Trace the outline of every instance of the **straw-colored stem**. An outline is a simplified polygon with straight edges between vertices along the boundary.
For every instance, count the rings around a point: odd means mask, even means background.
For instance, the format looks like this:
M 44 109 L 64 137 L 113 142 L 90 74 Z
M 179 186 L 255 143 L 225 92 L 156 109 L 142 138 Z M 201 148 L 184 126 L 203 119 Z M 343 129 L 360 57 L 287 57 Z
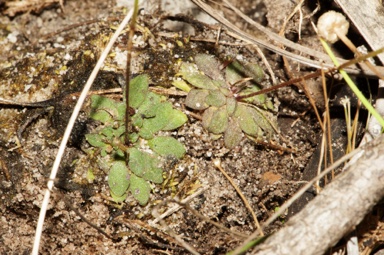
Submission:
M 341 74 L 348 85 L 362 103 L 367 109 L 371 115 L 376 118 L 382 127 L 384 128 L 384 120 L 382 117 L 374 108 L 364 96 L 360 90 L 357 87 L 349 76 L 343 69 L 339 69 L 340 74 Z M 335 66 L 339 66 L 339 63 L 335 56 L 328 45 L 324 40 L 320 38 L 320 40 L 325 50 L 330 57 Z

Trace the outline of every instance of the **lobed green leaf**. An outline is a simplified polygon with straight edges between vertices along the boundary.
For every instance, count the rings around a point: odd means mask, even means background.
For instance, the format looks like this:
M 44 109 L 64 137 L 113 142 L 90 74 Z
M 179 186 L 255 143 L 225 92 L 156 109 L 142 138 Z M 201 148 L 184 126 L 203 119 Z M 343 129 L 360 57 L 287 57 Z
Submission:
M 148 94 L 149 79 L 148 75 L 140 75 L 130 80 L 129 93 L 129 106 L 135 108 L 135 109 L 139 107 L 144 101 L 146 98 Z
M 96 120 L 100 121 L 105 124 L 108 123 L 112 123 L 114 119 L 115 120 L 123 120 L 123 119 L 125 115 L 125 106 L 123 102 L 118 102 L 112 99 L 105 97 L 97 95 L 93 95 L 91 98 L 91 105 L 92 111 L 91 109 L 90 117 Z
M 114 202 L 115 201 L 116 203 L 120 203 L 124 202 L 128 195 L 128 192 L 124 193 L 122 196 L 118 196 L 111 191 L 110 192 L 111 196 Z
M 225 79 L 228 83 L 233 84 L 244 78 L 244 73 L 242 72 L 243 68 L 241 64 L 237 61 L 233 61 L 232 63 L 225 68 Z
M 100 132 L 101 134 L 105 136 L 105 138 L 109 140 L 113 139 L 115 133 L 114 128 L 110 126 L 107 126 L 103 128 Z
M 146 118 L 154 117 L 155 115 L 156 107 L 154 107 L 163 101 L 164 101 L 164 98 L 161 96 L 152 92 L 149 92 L 146 99 L 138 109 L 136 114 L 134 116 L 138 115 L 139 116 Z
M 229 122 L 228 128 L 225 130 L 224 137 L 224 143 L 227 148 L 231 149 L 238 145 L 240 142 L 242 138 L 242 134 L 243 134 L 239 124 L 236 118 L 231 118 Z
M 265 94 L 261 94 L 253 97 L 248 97 L 243 100 L 246 102 L 250 103 L 254 103 L 263 104 L 264 103 L 266 99 L 266 95 Z M 252 87 L 248 87 L 239 92 L 240 97 L 241 96 L 249 94 L 256 92 L 260 90 L 261 89 L 255 86 L 250 86 Z
M 174 108 L 168 118 L 168 123 L 162 129 L 162 130 L 167 131 L 173 130 L 180 127 L 181 126 L 187 122 L 188 118 L 184 113 Z
M 209 129 L 208 128 L 211 122 L 214 112 L 215 112 L 219 109 L 216 107 L 209 107 L 209 108 L 205 110 L 202 116 L 202 124 L 205 129 Z
M 237 103 L 236 99 L 232 98 L 233 97 L 228 97 L 226 100 L 226 106 L 228 115 L 231 116 L 233 115 L 237 107 Z
M 108 182 L 111 192 L 115 195 L 119 197 L 119 196 L 123 196 L 126 192 L 130 184 L 130 175 L 127 167 L 125 162 L 123 161 L 114 161 L 108 175 Z
M 191 89 L 191 87 L 183 80 L 179 78 L 180 79 L 177 79 L 173 81 L 172 80 L 172 85 L 181 90 L 185 92 L 189 92 Z
M 147 180 L 152 181 L 156 183 L 160 183 L 163 181 L 162 176 L 162 170 L 158 167 L 159 163 L 158 159 L 157 159 L 156 155 L 151 155 L 148 153 L 139 150 L 135 148 L 129 148 L 129 166 L 132 172 L 139 177 L 142 177 Z
M 151 190 L 149 183 L 145 180 L 133 174 L 132 173 L 130 181 L 130 185 L 129 189 L 132 194 L 138 201 L 140 205 L 146 205 L 148 202 L 150 194 L 150 190 Z
M 271 113 L 270 112 L 261 110 L 253 107 L 249 107 L 251 115 L 254 120 L 258 125 L 264 132 L 264 134 L 268 136 L 272 136 L 275 132 L 275 130 L 273 126 L 277 126 L 277 121 L 275 116 Z
M 94 147 L 101 148 L 105 147 L 107 145 L 103 142 L 104 136 L 100 134 L 96 134 L 92 133 L 90 134 L 86 134 L 85 137 L 88 143 Z
M 225 73 L 226 81 L 232 84 L 234 84 L 240 80 L 244 78 L 253 78 L 254 82 L 259 82 L 263 79 L 264 75 L 264 73 L 262 69 L 259 65 L 252 63 L 246 63 L 242 64 L 238 61 L 234 61 L 225 69 Z
M 139 113 L 140 114 L 136 114 L 132 116 L 131 121 L 132 121 L 132 125 L 138 129 L 140 129 L 142 127 L 143 123 L 143 115 Z
M 155 182 L 153 183 L 161 184 L 163 181 L 163 169 L 162 169 L 158 167 L 154 167 L 149 171 L 144 173 L 143 178 L 148 181 Z
M 194 59 L 197 66 L 199 70 L 201 70 L 206 75 L 210 77 L 211 79 L 216 80 L 224 80 L 224 78 L 221 72 L 220 68 L 221 64 L 217 59 L 215 56 L 206 54 L 197 54 Z
M 258 64 L 252 63 L 245 63 L 244 66 L 244 73 L 246 77 L 250 77 L 253 78 L 254 81 L 258 83 L 259 82 L 261 82 L 264 76 L 264 74 L 263 70 Z
M 210 107 L 207 111 L 205 111 L 202 118 L 203 118 L 203 126 L 205 122 L 207 125 L 207 130 L 215 134 L 219 134 L 224 132 L 227 129 L 228 125 L 228 119 L 229 117 L 227 111 L 226 106 L 223 106 L 219 108 L 214 107 Z M 207 114 L 205 113 L 209 111 L 211 111 Z
M 171 103 L 167 102 L 163 102 L 153 106 L 154 116 L 155 117 L 148 118 L 144 118 L 143 120 L 143 124 L 139 132 L 139 135 L 145 139 L 149 139 L 153 138 L 154 134 L 159 131 L 163 129 L 169 122 L 170 119 L 173 112 L 173 108 Z
M 223 106 L 226 102 L 226 96 L 219 90 L 211 90 L 210 92 L 209 90 L 209 95 L 207 96 L 205 101 L 208 105 L 213 106 L 219 107 Z
M 190 108 L 197 110 L 203 110 L 209 107 L 209 106 L 206 102 L 207 97 L 209 94 L 209 90 L 203 89 L 192 89 L 188 94 L 185 101 L 185 105 Z
M 255 118 L 254 120 L 252 113 L 251 115 L 252 108 L 248 107 L 245 105 L 240 103 L 237 107 L 235 112 L 234 115 L 238 120 L 240 127 L 244 132 L 245 133 L 251 136 L 258 136 L 260 133 L 260 129 L 257 122 L 255 122 Z
M 158 136 L 148 141 L 148 144 L 152 150 L 162 156 L 173 156 L 179 159 L 183 157 L 186 151 L 185 150 L 184 146 L 178 141 L 175 138 L 171 137 L 162 136 Z
M 198 88 L 213 90 L 218 89 L 217 87 L 209 77 L 199 72 L 199 71 L 195 65 L 190 63 L 183 62 L 178 73 L 180 75 L 181 75 L 183 79 L 187 81 L 192 85 Z

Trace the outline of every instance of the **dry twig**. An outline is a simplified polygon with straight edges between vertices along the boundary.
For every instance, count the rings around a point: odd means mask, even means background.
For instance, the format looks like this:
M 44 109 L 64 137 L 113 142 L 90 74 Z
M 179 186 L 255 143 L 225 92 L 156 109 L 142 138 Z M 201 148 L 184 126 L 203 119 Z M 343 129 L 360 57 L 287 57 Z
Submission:
M 300 63 L 313 67 L 321 69 L 328 68 L 335 66 L 331 63 L 327 54 L 313 50 L 296 43 L 294 43 L 274 33 L 251 19 L 245 15 L 239 10 L 227 1 L 226 2 L 229 7 L 239 16 L 262 32 L 271 39 L 272 42 L 257 38 L 241 30 L 208 5 L 201 0 L 190 0 L 218 21 L 229 29 L 228 33 L 231 34 L 231 33 L 241 37 L 242 40 L 249 43 L 253 43 L 272 51 L 283 56 L 285 56 Z M 358 68 L 356 67 L 350 67 L 348 68 L 344 68 L 345 71 L 352 74 L 360 74 L 366 76 L 376 76 L 371 70 L 365 67 Z M 273 42 L 277 45 L 283 45 L 293 50 L 297 50 L 318 60 L 313 60 L 280 48 L 271 43 Z M 341 59 L 337 59 L 342 65 L 348 61 Z M 384 73 L 384 67 L 378 67 L 379 72 Z

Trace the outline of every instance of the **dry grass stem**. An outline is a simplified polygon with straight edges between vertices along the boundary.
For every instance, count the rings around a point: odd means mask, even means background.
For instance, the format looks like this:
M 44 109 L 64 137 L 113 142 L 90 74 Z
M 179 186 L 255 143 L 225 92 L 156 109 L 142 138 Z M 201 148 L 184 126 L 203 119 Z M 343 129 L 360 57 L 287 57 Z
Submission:
M 152 225 L 156 224 L 161 220 L 162 220 L 180 209 L 184 207 L 179 204 L 176 205 L 172 207 L 162 214 L 158 216 L 152 221 L 149 223 Z M 182 204 L 186 204 L 192 200 L 200 195 L 210 187 L 207 186 L 200 189 L 191 195 L 184 199 L 179 202 Z
M 294 201 L 295 201 L 307 191 L 314 183 L 322 178 L 326 175 L 331 171 L 338 167 L 345 162 L 352 158 L 356 160 L 362 156 L 365 150 L 359 148 L 346 155 L 345 155 L 335 162 L 334 164 L 327 168 L 320 174 L 307 183 L 299 190 L 288 200 L 281 206 L 277 212 L 276 212 L 263 223 L 262 228 L 264 228 L 269 225 L 273 222 L 292 205 Z M 233 255 L 239 254 L 243 246 L 250 242 L 258 237 L 259 233 L 260 232 L 256 231 L 246 239 L 238 248 L 233 251 Z M 346 168 L 349 164 L 353 164 L 352 160 L 344 167 Z
M 216 159 L 212 162 L 214 162 L 214 166 L 224 175 L 234 188 L 250 212 L 254 220 L 255 224 L 256 227 L 260 235 L 260 236 L 264 236 L 264 234 L 262 230 L 256 215 L 254 211 L 248 201 L 242 193 L 240 189 L 238 187 L 234 182 L 233 180 L 226 172 L 221 166 L 221 162 L 220 159 Z
M 276 34 L 254 21 L 248 17 L 226 0 L 223 1 L 226 5 L 247 22 L 265 34 L 278 45 L 283 45 L 291 49 L 300 51 L 311 56 L 315 59 L 319 59 L 319 62 L 285 50 L 266 41 L 255 37 L 243 31 L 234 25 L 211 7 L 202 1 L 200 0 L 190 0 L 193 2 L 211 16 L 224 25 L 229 29 L 228 34 L 234 33 L 241 37 L 242 40 L 249 43 L 253 43 L 270 50 L 276 53 L 289 58 L 303 64 L 320 69 L 329 68 L 333 68 L 334 66 L 330 61 L 327 54 L 310 49 L 299 44 L 294 43 Z M 362 67 L 363 68 L 352 67 L 350 68 L 344 68 L 345 71 L 352 74 L 362 74 L 366 76 L 371 76 L 376 77 L 376 74 L 369 69 Z M 342 59 L 337 59 L 342 65 L 349 61 Z M 384 67 L 377 67 L 377 70 L 384 73 Z
M 46 213 L 50 198 L 50 195 L 53 189 L 54 185 L 54 181 L 56 177 L 65 149 L 74 125 L 78 115 L 86 98 L 91 87 L 93 82 L 97 75 L 114 43 L 127 24 L 133 13 L 132 9 L 126 16 L 117 29 L 110 40 L 108 44 L 102 53 L 97 63 L 85 85 L 83 90 L 76 104 L 64 134 L 52 168 L 50 176 L 47 184 L 47 188 L 44 197 L 41 207 L 40 213 L 37 225 L 33 248 L 32 253 L 34 255 L 38 255 L 39 251 L 40 242 Z
M 295 14 L 297 11 L 299 14 L 299 21 L 298 36 L 299 42 L 301 39 L 301 30 L 303 18 L 303 14 L 301 9 L 304 2 L 304 0 L 300 0 L 300 2 L 299 2 L 291 13 L 285 20 L 279 33 L 280 36 L 284 36 L 285 30 L 286 27 L 288 23 L 292 18 Z
M 332 165 L 334 161 L 333 155 L 332 140 L 331 125 L 331 121 L 329 105 L 329 99 L 327 89 L 324 72 L 325 71 L 321 70 L 323 93 L 325 108 L 325 114 L 324 118 L 326 118 L 326 124 L 327 122 L 326 128 L 323 135 L 327 137 L 327 146 L 328 150 L 325 150 L 325 157 L 324 166 L 327 167 L 327 162 L 328 162 L 326 157 L 329 150 L 330 162 Z M 332 180 L 334 177 L 334 171 L 332 171 Z
M 159 222 L 164 229 L 165 229 L 167 233 L 177 240 L 178 243 L 192 254 L 195 255 L 199 255 L 200 253 L 195 250 L 192 246 L 187 243 L 178 235 L 162 220 L 159 220 Z M 159 218 L 161 217 L 157 210 L 157 207 L 155 207 L 152 212 L 152 214 L 155 218 Z

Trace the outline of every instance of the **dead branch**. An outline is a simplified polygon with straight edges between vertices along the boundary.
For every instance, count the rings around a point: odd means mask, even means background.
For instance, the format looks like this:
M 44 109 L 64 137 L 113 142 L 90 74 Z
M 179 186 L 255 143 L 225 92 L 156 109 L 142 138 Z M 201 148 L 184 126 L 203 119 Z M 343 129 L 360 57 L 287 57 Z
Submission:
M 306 65 L 317 68 L 332 68 L 333 64 L 330 63 L 329 56 L 321 52 L 315 51 L 299 44 L 293 42 L 276 34 L 268 29 L 262 26 L 245 15 L 242 12 L 230 4 L 230 8 L 238 15 L 250 24 L 263 33 L 270 39 L 269 41 L 257 38 L 243 31 L 217 12 L 217 11 L 207 4 L 202 0 L 190 0 L 228 29 L 227 33 L 231 35 L 236 35 L 245 42 L 257 45 L 272 51 L 276 53 Z M 360 68 L 354 67 L 342 68 L 347 72 L 351 74 L 361 74 L 365 76 L 377 76 L 372 71 L 362 66 Z M 319 59 L 320 60 L 315 60 L 290 52 L 275 45 L 283 45 L 289 48 L 300 51 L 311 56 L 315 59 Z M 345 59 L 337 59 L 342 65 L 347 62 Z M 384 68 L 382 67 L 376 67 L 381 72 Z M 229 1 L 225 1 L 228 5 Z
M 261 255 L 270 254 L 278 255 L 287 254 L 324 254 L 325 251 L 334 245 L 344 236 L 363 220 L 364 216 L 384 197 L 384 135 L 364 146 L 362 156 L 355 162 L 349 165 L 343 174 L 330 184 L 300 212 L 288 221 L 282 229 L 267 239 L 264 243 L 257 247 L 253 254 Z

